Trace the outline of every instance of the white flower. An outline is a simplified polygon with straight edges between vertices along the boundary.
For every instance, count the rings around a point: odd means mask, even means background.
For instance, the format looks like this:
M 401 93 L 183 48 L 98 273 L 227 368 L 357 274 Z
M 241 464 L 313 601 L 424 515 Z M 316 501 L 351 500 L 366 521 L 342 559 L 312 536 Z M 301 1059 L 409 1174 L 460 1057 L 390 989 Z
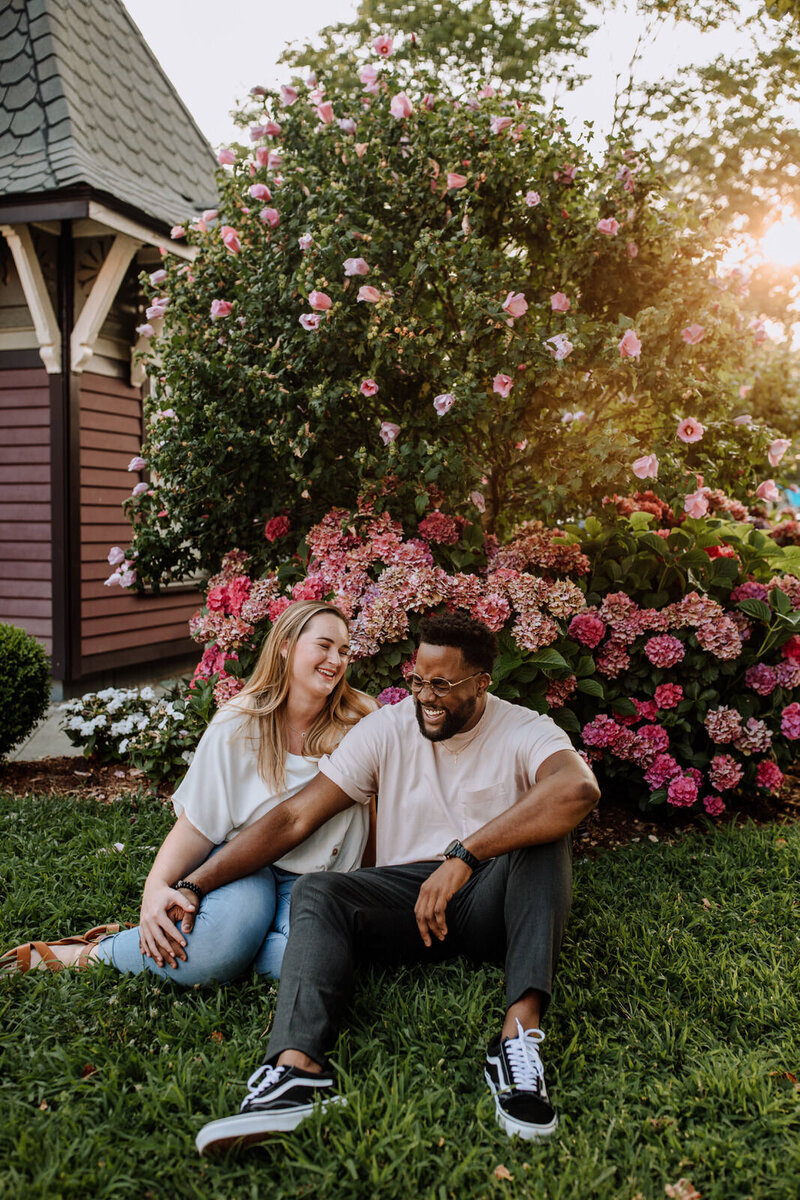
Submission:
M 139 698 L 142 700 L 151 701 L 156 699 L 154 690 L 149 686 L 144 686 L 139 693 Z
M 195 754 L 195 751 L 189 750 L 182 752 L 181 757 L 187 764 L 187 765 L 191 765 Z

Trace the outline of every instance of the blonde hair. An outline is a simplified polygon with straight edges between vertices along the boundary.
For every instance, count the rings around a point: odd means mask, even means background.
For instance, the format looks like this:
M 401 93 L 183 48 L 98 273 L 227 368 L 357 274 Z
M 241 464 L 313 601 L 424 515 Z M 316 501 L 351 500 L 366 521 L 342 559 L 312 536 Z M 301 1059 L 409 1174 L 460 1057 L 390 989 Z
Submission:
M 244 712 L 248 718 L 242 732 L 257 745 L 257 762 L 259 775 L 276 793 L 286 788 L 285 759 L 289 746 L 284 717 L 290 687 L 291 669 L 297 641 L 311 619 L 317 615 L 329 613 L 340 619 L 347 629 L 349 624 L 343 613 L 334 605 L 318 601 L 300 601 L 294 603 L 278 617 L 265 641 L 254 669 L 246 685 L 234 698 L 230 707 Z M 343 675 L 327 698 L 322 709 L 306 733 L 303 745 L 303 757 L 317 759 L 333 750 L 347 731 L 363 717 L 378 707 L 375 699 L 352 687 Z

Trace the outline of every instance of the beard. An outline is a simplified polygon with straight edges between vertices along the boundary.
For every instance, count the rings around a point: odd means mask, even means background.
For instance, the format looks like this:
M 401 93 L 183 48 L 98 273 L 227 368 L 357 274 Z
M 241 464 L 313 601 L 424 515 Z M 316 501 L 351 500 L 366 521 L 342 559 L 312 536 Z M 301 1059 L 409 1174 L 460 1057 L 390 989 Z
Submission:
M 454 709 L 446 710 L 446 714 L 442 723 L 435 731 L 428 731 L 425 727 L 421 701 L 415 700 L 415 712 L 420 731 L 427 740 L 434 742 L 446 740 L 462 731 L 464 727 L 474 715 L 477 703 L 477 697 L 473 697 L 466 700 Z

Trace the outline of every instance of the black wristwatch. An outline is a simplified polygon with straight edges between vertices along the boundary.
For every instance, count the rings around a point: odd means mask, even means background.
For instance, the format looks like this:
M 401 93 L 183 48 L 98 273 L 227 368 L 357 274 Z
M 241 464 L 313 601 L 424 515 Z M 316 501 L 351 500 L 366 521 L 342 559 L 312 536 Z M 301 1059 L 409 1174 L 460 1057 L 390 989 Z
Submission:
M 444 851 L 444 859 L 458 858 L 467 864 L 473 872 L 478 866 L 480 861 L 463 846 L 458 839 L 452 841 Z

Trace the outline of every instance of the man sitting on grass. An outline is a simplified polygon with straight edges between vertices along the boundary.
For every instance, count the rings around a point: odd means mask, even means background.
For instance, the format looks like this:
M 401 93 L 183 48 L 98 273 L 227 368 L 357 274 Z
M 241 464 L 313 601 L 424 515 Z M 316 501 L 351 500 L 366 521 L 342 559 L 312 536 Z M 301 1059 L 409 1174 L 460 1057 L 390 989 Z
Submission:
M 327 1057 L 348 999 L 356 961 L 438 962 L 463 954 L 478 962 L 505 962 L 507 1010 L 500 1034 L 489 1045 L 484 1068 L 499 1122 L 508 1133 L 531 1139 L 554 1131 L 558 1120 L 548 1098 L 540 1054 L 541 1028 L 571 902 L 571 831 L 596 804 L 600 791 L 590 770 L 552 719 L 487 694 L 496 650 L 495 636 L 481 623 L 456 613 L 423 620 L 410 698 L 366 716 L 320 764 L 320 774 L 298 794 L 273 809 L 188 877 L 203 893 L 278 859 L 336 813 L 377 793 L 376 867 L 343 874 L 315 873 L 298 878 L 292 897 L 290 933 L 266 1060 L 253 1076 L 239 1114 L 207 1124 L 197 1137 L 198 1150 L 260 1140 L 271 1132 L 293 1130 L 315 1107 L 337 1099 Z

